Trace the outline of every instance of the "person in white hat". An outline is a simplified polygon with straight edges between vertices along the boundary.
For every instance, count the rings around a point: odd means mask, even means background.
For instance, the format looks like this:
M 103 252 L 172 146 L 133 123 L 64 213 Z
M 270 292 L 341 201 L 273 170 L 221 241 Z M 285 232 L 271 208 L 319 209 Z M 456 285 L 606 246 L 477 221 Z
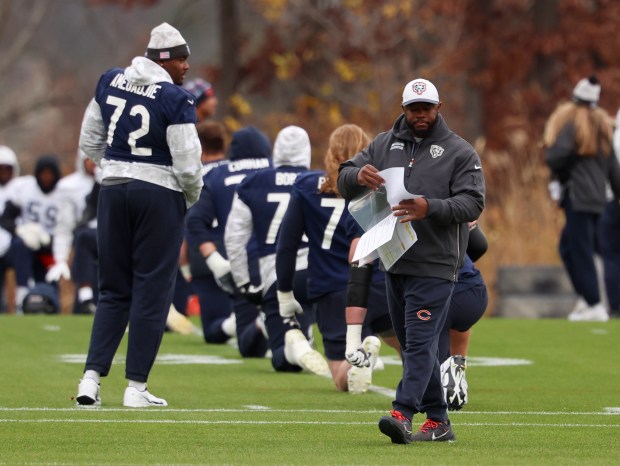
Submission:
M 438 341 L 447 316 L 457 274 L 464 260 L 469 234 L 468 223 L 477 220 L 483 210 L 485 201 L 485 183 L 479 156 L 471 145 L 450 130 L 439 111 L 442 105 L 436 86 L 427 79 L 419 78 L 408 82 L 402 93 L 402 112 L 389 131 L 381 133 L 363 150 L 339 166 L 338 190 L 345 199 L 351 199 L 382 187 L 385 182 L 380 170 L 401 168 L 404 188 L 416 198 L 401 200 L 390 207 L 401 223 L 410 222 L 418 237 L 417 242 L 406 251 L 386 273 L 388 306 L 394 329 L 402 349 L 403 372 L 389 416 L 382 416 L 378 428 L 395 443 L 402 444 L 424 441 L 452 441 L 456 438 L 448 417 L 447 404 L 443 394 L 438 355 Z M 416 433 L 412 432 L 412 417 L 418 413 L 426 413 L 426 420 Z
M 273 368 L 280 372 L 298 372 L 303 369 L 321 375 L 329 375 L 329 367 L 323 355 L 313 349 L 308 340 L 309 330 L 312 323 L 308 312 L 297 315 L 280 316 L 280 307 L 284 305 L 278 298 L 275 263 L 277 239 L 296 176 L 309 170 L 311 159 L 311 149 L 309 136 L 303 128 L 292 125 L 284 128 L 279 132 L 274 143 L 272 155 L 273 166 L 259 170 L 246 177 L 239 183 L 226 224 L 224 235 L 224 244 L 230 265 L 230 270 L 236 287 L 249 301 L 260 306 L 265 314 L 265 325 L 271 351 Z M 310 302 L 305 298 L 308 248 L 305 243 L 300 249 L 297 257 L 296 278 L 298 285 L 295 289 L 297 298 L 303 304 L 306 311 L 310 309 Z M 251 261 L 246 249 L 251 240 L 255 236 L 260 272 L 260 285 L 252 284 Z
M 162 339 L 172 299 L 187 209 L 198 200 L 202 187 L 201 147 L 196 128 L 195 97 L 181 87 L 188 69 L 189 47 L 180 32 L 166 22 L 153 29 L 144 57 L 135 57 L 129 67 L 109 69 L 101 77 L 83 118 L 79 146 L 102 170 L 97 216 L 97 239 L 99 254 L 99 294 L 84 374 L 79 384 L 76 398 L 78 405 L 97 405 L 101 403 L 100 378 L 108 375 L 115 354 L 129 324 L 125 375 L 129 381 L 122 404 L 129 407 L 167 406 L 166 400 L 154 396 L 147 389 L 146 383 Z
M 560 237 L 559 252 L 578 299 L 575 306 L 568 316 L 570 321 L 608 321 L 609 314 L 601 298 L 598 282 L 598 275 L 594 260 L 597 230 L 601 214 L 605 211 L 608 202 L 606 186 L 610 185 L 617 203 L 620 196 L 620 166 L 613 150 L 613 129 L 611 116 L 597 105 L 602 87 L 595 75 L 579 80 L 573 90 L 571 101 L 560 103 L 548 119 L 544 131 L 545 160 L 554 178 L 561 184 L 559 203 L 565 213 L 566 221 Z

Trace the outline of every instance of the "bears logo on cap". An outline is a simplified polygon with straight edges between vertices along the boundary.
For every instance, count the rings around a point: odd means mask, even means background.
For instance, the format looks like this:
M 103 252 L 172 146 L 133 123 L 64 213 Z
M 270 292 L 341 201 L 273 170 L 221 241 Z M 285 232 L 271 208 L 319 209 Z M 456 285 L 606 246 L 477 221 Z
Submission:
M 418 81 L 413 83 L 412 88 L 415 93 L 419 95 L 423 94 L 426 90 L 426 85 L 425 83 L 421 81 Z

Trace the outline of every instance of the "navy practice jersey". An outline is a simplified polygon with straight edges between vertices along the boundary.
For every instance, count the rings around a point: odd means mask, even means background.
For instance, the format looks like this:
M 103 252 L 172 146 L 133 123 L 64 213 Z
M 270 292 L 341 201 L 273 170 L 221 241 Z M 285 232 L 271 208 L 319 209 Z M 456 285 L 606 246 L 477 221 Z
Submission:
M 464 263 L 459 272 L 458 280 L 455 284 L 454 294 L 458 293 L 477 285 L 486 285 L 479 270 L 474 265 L 469 256 L 465 255 Z
M 293 184 L 299 173 L 306 171 L 304 167 L 283 166 L 259 171 L 246 177 L 237 188 L 237 194 L 239 198 L 251 211 L 254 231 L 258 245 L 258 252 L 260 258 L 276 253 L 276 244 L 281 224 L 288 205 Z
M 197 247 L 202 243 L 210 241 L 215 243 L 220 253 L 226 257 L 223 239 L 226 223 L 232 204 L 236 188 L 247 175 L 263 169 L 271 167 L 271 158 L 248 158 L 229 161 L 210 170 L 203 178 L 204 185 L 198 202 L 189 211 L 187 221 L 187 237 L 192 247 Z
M 348 215 L 346 223 L 347 239 L 351 242 L 356 238 L 360 238 L 365 232 L 361 226 L 357 222 L 352 215 Z M 373 262 L 373 272 L 371 277 L 371 281 L 375 282 L 376 281 L 385 280 L 385 273 L 380 269 L 379 265 L 379 261 L 378 259 Z
M 202 165 L 202 170 L 203 182 L 204 184 L 204 177 L 211 171 L 219 166 L 224 165 L 229 163 L 229 159 L 222 159 L 214 161 L 208 162 L 207 162 Z
M 293 187 L 288 207 L 282 223 L 277 248 L 276 268 L 279 289 L 287 291 L 292 288 L 296 254 L 305 232 L 308 239 L 309 250 L 308 261 L 308 280 L 307 285 L 308 297 L 312 299 L 333 291 L 346 289 L 349 275 L 349 265 L 348 258 L 350 246 L 346 228 L 347 220 L 350 216 L 347 207 L 347 201 L 335 194 L 318 192 L 324 180 L 324 171 L 311 171 L 299 175 Z
M 95 94 L 95 100 L 99 105 L 105 126 L 108 132 L 105 158 L 115 160 L 130 162 L 139 162 L 167 166 L 172 166 L 172 159 L 166 137 L 168 125 L 195 123 L 195 98 L 181 87 L 169 82 L 163 82 L 142 86 L 130 85 L 124 77 L 124 69 L 116 68 L 106 72 L 99 80 Z

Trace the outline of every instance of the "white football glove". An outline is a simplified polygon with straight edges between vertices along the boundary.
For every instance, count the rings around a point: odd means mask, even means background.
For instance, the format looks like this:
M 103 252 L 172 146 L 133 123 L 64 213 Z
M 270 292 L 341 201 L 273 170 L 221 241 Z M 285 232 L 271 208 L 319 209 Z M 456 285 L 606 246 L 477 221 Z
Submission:
M 33 250 L 39 250 L 41 247 L 49 245 L 51 241 L 51 237 L 43 228 L 39 223 L 29 222 L 17 226 L 15 231 L 16 235 L 20 237 L 27 247 Z
M 360 347 L 350 353 L 346 353 L 345 356 L 346 360 L 353 366 L 362 368 L 366 367 L 370 367 L 371 363 L 370 359 L 370 355 L 366 353 L 362 347 Z
M 284 292 L 277 290 L 277 297 L 279 305 L 279 312 L 281 317 L 285 318 L 293 318 L 297 314 L 303 314 L 303 309 L 300 303 L 296 300 L 292 291 Z
M 235 287 L 231 271 L 230 261 L 226 260 L 219 252 L 215 251 L 206 258 L 206 264 L 212 272 L 217 283 L 222 290 L 232 295 L 235 291 Z
M 347 324 L 345 358 L 352 366 L 361 367 L 370 367 L 370 354 L 366 353 L 362 346 L 361 336 L 362 330 L 362 324 Z
M 48 271 L 44 279 L 49 283 L 58 281 L 62 278 L 68 281 L 71 277 L 71 275 L 69 267 L 67 263 L 63 261 L 61 261 L 54 264 Z

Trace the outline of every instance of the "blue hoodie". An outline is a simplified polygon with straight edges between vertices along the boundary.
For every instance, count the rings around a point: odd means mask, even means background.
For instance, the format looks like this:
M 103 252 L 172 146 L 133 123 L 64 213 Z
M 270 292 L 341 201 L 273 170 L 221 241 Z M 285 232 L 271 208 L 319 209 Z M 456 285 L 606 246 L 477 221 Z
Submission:
M 220 253 L 225 256 L 223 240 L 224 230 L 233 199 L 236 187 L 247 174 L 272 166 L 271 157 L 271 145 L 266 135 L 254 127 L 249 126 L 241 129 L 233 133 L 231 142 L 228 151 L 229 162 L 213 169 L 203 177 L 204 185 L 199 201 L 189 210 L 187 220 L 187 238 L 191 248 L 197 248 L 202 243 L 211 241 L 215 243 Z

